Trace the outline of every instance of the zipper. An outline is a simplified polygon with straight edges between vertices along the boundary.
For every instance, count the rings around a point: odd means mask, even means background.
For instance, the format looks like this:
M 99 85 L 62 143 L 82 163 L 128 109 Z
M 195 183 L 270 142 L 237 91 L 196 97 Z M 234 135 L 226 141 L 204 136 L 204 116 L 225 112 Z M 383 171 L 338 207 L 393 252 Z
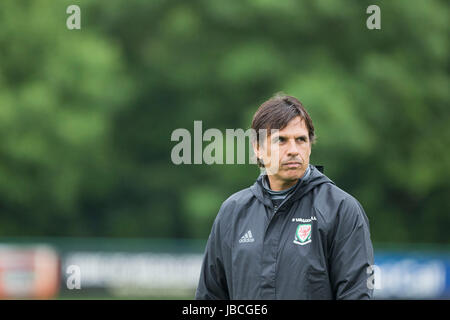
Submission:
M 282 201 L 279 206 L 274 205 L 276 206 L 274 206 L 273 214 L 276 214 L 279 209 L 293 196 L 293 193 L 292 193 Z

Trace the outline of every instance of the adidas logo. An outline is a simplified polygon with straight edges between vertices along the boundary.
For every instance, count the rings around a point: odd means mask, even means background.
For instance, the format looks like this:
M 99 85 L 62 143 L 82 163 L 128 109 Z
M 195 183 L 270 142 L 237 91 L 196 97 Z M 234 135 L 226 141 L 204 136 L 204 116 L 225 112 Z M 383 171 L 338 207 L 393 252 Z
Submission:
M 249 229 L 241 238 L 239 241 L 239 243 L 245 243 L 254 242 L 255 240 L 252 235 L 251 231 Z

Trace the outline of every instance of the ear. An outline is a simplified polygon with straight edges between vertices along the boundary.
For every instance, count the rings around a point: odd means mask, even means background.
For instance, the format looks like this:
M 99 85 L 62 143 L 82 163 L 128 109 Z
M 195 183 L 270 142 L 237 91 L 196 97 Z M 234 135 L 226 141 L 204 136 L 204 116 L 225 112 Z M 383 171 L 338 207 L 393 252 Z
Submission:
M 259 153 L 260 155 L 259 148 L 259 147 L 256 141 L 252 142 L 252 145 L 254 153 L 257 159 L 258 157 L 259 159 Z

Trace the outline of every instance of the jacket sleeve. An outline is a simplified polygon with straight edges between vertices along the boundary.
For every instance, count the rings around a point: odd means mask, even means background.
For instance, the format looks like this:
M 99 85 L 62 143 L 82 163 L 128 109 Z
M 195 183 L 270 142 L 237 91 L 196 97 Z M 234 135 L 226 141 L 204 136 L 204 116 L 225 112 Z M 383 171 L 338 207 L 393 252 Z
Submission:
M 224 207 L 222 206 L 213 224 L 211 232 L 207 243 L 204 257 L 201 270 L 199 282 L 196 292 L 195 297 L 198 300 L 215 300 L 219 299 L 228 300 L 229 296 L 225 271 L 224 269 L 223 250 L 224 239 L 221 238 L 225 236 L 221 231 L 220 220 L 221 213 Z
M 371 270 L 374 262 L 373 255 L 373 249 L 370 237 L 369 224 L 367 217 L 362 207 L 356 199 L 352 198 L 347 198 L 342 202 L 337 214 L 334 234 L 329 253 L 329 264 L 331 285 L 334 293 L 335 299 L 339 300 L 346 299 L 373 299 L 373 287 L 369 285 L 372 274 Z

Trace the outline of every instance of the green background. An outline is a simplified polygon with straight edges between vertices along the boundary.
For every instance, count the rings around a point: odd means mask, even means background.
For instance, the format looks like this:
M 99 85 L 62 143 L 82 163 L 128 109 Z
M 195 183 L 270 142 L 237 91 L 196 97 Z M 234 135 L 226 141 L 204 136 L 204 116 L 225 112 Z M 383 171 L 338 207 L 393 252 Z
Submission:
M 365 209 L 370 221 L 372 242 L 377 243 L 449 243 L 450 215 L 449 44 L 448 5 L 446 1 L 338 1 L 252 0 L 230 1 L 205 0 L 183 1 L 67 1 L 5 1 L 0 2 L 0 234 L 4 237 L 82 237 L 206 239 L 220 205 L 229 195 L 253 184 L 259 172 L 257 165 L 173 165 L 170 156 L 174 143 L 169 139 L 175 128 L 185 128 L 192 132 L 194 120 L 203 120 L 203 129 L 249 128 L 253 114 L 261 103 L 279 91 L 295 96 L 305 105 L 313 120 L 318 138 L 312 152 L 311 163 L 325 166 L 325 172 L 337 185 L 357 198 Z M 81 7 L 81 30 L 68 30 L 66 9 L 71 3 Z M 368 30 L 366 9 L 372 3 L 381 7 L 381 30 Z

